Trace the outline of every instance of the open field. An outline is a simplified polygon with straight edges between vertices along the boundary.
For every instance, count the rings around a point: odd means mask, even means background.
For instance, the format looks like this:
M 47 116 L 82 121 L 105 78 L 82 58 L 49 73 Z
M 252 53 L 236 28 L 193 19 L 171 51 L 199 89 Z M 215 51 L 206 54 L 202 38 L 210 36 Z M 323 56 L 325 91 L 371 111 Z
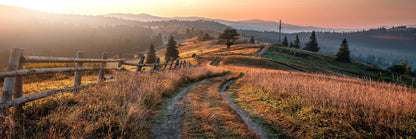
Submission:
M 272 132 L 278 132 L 283 131 L 291 136 L 302 138 L 316 138 L 323 137 L 334 138 L 338 137 L 345 138 L 378 138 L 382 137 L 399 138 L 407 138 L 416 136 L 416 125 L 415 121 L 416 109 L 416 90 L 392 84 L 368 81 L 364 81 L 357 79 L 296 72 L 279 71 L 249 68 L 231 67 L 235 69 L 244 71 L 245 76 L 235 84 L 230 91 L 229 95 L 245 110 L 257 118 Z
M 390 71 L 369 65 L 356 62 L 346 63 L 335 61 L 335 56 L 296 49 L 284 47 L 271 47 L 269 51 L 261 57 L 269 59 L 281 63 L 299 70 L 311 73 L 327 74 L 332 75 L 343 76 L 356 77 L 365 79 L 369 79 L 377 81 L 382 81 L 391 82 L 402 85 L 412 86 L 416 86 L 415 77 L 406 74 L 398 75 Z M 296 54 L 292 53 L 297 50 Z
M 11 132 L 17 133 L 16 137 L 38 138 L 73 137 L 77 138 L 118 137 L 137 137 L 146 138 L 152 136 L 149 131 L 158 109 L 163 102 L 163 97 L 168 97 L 174 94 L 175 90 L 182 87 L 187 83 L 203 79 L 209 77 L 224 74 L 222 70 L 202 68 L 194 68 L 192 69 L 184 69 L 177 72 L 161 72 L 153 75 L 145 74 L 127 74 L 121 75 L 116 78 L 116 83 L 98 87 L 83 90 L 76 94 L 69 93 L 65 93 L 25 104 L 23 108 L 22 119 L 13 119 L 10 117 L 2 117 L 6 119 L 1 124 L 1 130 L 2 136 L 7 135 L 11 135 Z
M 183 111 L 178 111 L 177 115 L 184 119 L 179 124 L 180 137 L 187 138 L 259 138 L 250 127 L 221 96 L 220 89 L 225 82 L 243 73 L 243 77 L 229 87 L 226 94 L 243 110 L 249 115 L 248 119 L 262 125 L 262 129 L 273 137 L 288 138 L 410 138 L 415 136 L 416 90 L 403 86 L 403 83 L 391 84 L 375 80 L 361 79 L 356 77 L 378 77 L 382 69 L 373 69 L 369 66 L 357 63 L 346 64 L 334 61 L 332 56 L 306 52 L 294 55 L 286 48 L 271 47 L 262 57 L 250 56 L 261 51 L 264 44 L 250 44 L 234 45 L 228 50 L 224 45 L 215 45 L 214 41 L 207 41 L 198 43 L 192 43 L 179 47 L 181 59 L 196 65 L 196 59 L 191 57 L 193 53 L 198 54 L 202 67 L 183 69 L 176 72 L 167 71 L 151 74 L 125 72 L 116 77 L 115 83 L 83 90 L 75 94 L 68 92 L 25 104 L 21 115 L 22 119 L 14 119 L 8 116 L 1 124 L 1 134 L 10 137 L 45 138 L 153 138 L 158 136 L 152 134 L 151 129 L 161 122 L 160 117 L 169 106 L 167 102 L 176 95 L 181 89 L 189 84 L 206 79 L 206 81 L 191 88 L 186 93 L 178 105 L 183 106 Z M 52 89 L 73 86 L 73 80 L 72 73 L 48 74 L 49 80 L 33 77 L 26 77 L 34 80 L 26 82 L 24 86 L 25 95 Z M 84 76 L 83 83 L 85 84 L 98 81 L 96 76 Z M 135 66 L 126 67 L 128 71 L 135 71 Z M 164 54 L 163 50 L 159 50 L 159 56 Z M 136 58 L 129 62 L 139 62 Z M 115 62 L 108 65 L 115 67 Z M 232 74 L 226 76 L 228 72 Z
M 220 77 L 212 79 L 196 87 L 185 96 L 184 101 L 185 108 L 184 111 L 184 117 L 182 133 L 185 138 L 256 138 L 255 134 L 251 131 L 248 128 L 242 120 L 228 105 L 220 96 L 219 88 L 224 81 L 239 74 L 235 73 L 225 77 Z

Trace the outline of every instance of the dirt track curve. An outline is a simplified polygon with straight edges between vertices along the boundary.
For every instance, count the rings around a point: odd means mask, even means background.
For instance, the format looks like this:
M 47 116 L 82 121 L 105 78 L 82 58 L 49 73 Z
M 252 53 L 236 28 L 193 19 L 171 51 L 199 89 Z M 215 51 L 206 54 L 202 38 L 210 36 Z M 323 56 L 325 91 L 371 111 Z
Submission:
M 181 104 L 183 101 L 183 97 L 188 93 L 189 89 L 190 89 L 200 84 L 201 84 L 208 80 L 206 79 L 195 83 L 194 83 L 185 88 L 169 101 L 167 108 L 163 111 L 163 122 L 152 129 L 152 133 L 154 134 L 156 139 L 175 139 L 182 138 L 181 135 L 181 123 L 183 119 L 182 118 L 183 105 Z
M 261 137 L 259 138 L 265 139 L 269 138 L 269 137 L 268 133 L 264 131 L 262 127 L 255 122 L 254 121 L 252 118 L 250 118 L 249 114 L 248 114 L 244 111 L 227 96 L 226 91 L 227 87 L 239 79 L 242 78 L 243 75 L 241 75 L 237 78 L 229 81 L 224 84 L 220 91 L 222 97 L 230 106 L 240 117 L 246 124 L 250 130 L 252 130 L 257 135 Z

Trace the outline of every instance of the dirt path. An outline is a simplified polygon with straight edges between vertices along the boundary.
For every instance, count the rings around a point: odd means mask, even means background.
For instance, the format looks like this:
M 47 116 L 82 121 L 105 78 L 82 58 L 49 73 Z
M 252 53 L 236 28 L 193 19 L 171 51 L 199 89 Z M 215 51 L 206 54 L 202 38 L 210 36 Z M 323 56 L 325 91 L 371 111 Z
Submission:
M 269 45 L 265 45 L 258 53 L 254 54 L 253 55 L 253 56 L 257 56 L 260 57 L 265 53 L 267 52 L 270 47 Z
M 187 93 L 190 89 L 200 84 L 201 84 L 208 80 L 206 79 L 195 83 L 194 83 L 185 88 L 169 101 L 167 108 L 163 111 L 163 122 L 152 129 L 152 133 L 156 136 L 156 139 L 173 139 L 182 138 L 181 135 L 181 123 L 183 119 L 181 117 L 183 109 L 183 105 L 180 103 L 183 103 L 183 98 Z
M 239 75 L 241 76 L 237 78 L 229 81 L 224 84 L 220 91 L 222 97 L 234 110 L 246 124 L 248 127 L 250 129 L 255 132 L 255 134 L 259 136 L 263 139 L 265 139 L 269 138 L 269 137 L 268 133 L 264 131 L 262 127 L 255 122 L 252 118 L 250 118 L 249 114 L 248 114 L 244 111 L 227 96 L 226 91 L 227 87 L 242 77 L 242 75 Z

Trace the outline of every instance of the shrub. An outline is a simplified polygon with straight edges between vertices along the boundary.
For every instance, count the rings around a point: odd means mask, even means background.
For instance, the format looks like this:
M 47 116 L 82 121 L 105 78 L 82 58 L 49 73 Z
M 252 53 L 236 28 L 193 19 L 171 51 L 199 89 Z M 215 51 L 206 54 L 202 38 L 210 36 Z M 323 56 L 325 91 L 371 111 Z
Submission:
M 392 67 L 387 68 L 391 71 L 399 74 L 404 74 L 406 71 L 406 64 L 403 62 L 399 63 L 401 64 L 397 64 L 390 66 Z

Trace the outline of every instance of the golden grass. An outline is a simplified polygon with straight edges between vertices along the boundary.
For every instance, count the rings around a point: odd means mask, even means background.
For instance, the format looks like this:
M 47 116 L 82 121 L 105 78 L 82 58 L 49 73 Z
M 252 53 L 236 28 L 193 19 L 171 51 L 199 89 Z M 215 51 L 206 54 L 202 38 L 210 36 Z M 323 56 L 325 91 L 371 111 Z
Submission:
M 416 136 L 416 90 L 392 84 L 368 81 L 363 81 L 358 79 L 293 72 L 267 70 L 233 67 L 233 69 L 246 71 L 245 75 L 232 90 L 232 94 L 238 97 L 236 99 L 240 106 L 254 116 L 261 117 L 270 128 L 284 131 L 296 137 L 305 138 L 333 138 L 337 137 L 346 138 L 377 138 L 381 137 L 396 138 L 408 138 Z
M 24 76 L 23 81 L 23 96 L 42 92 L 61 88 L 72 87 L 74 84 L 74 73 L 68 72 L 70 73 L 64 73 L 44 74 L 34 75 Z M 81 85 L 84 85 L 98 82 L 98 73 L 93 71 L 84 71 L 81 80 Z M 3 88 L 1 84 L 0 89 L 1 92 Z
M 235 50 L 220 52 L 214 53 L 212 54 L 219 55 L 251 55 L 256 53 L 262 49 L 260 48 L 247 48 L 245 49 Z
M 25 104 L 23 108 L 23 119 L 12 119 L 8 116 L 4 119 L 11 119 L 1 123 L 1 133 L 11 134 L 11 132 L 17 133 L 17 137 L 32 138 L 117 138 L 151 138 L 150 130 L 157 113 L 156 109 L 158 109 L 163 101 L 163 97 L 171 96 L 177 88 L 184 86 L 186 83 L 221 74 L 225 74 L 223 70 L 202 67 L 200 68 L 184 69 L 173 72 L 160 72 L 152 75 L 148 74 L 126 74 L 117 76 L 116 83 L 82 90 L 78 94 L 64 93 L 61 95 L 57 95 Z
M 26 65 L 22 68 L 25 69 L 31 69 L 48 68 L 54 68 L 71 67 L 75 67 L 75 63 L 38 63 L 36 64 L 32 64 Z M 83 66 L 86 67 L 98 67 L 101 65 L 98 63 L 84 63 Z
M 184 102 L 185 106 L 184 111 L 184 120 L 182 123 L 183 127 L 182 132 L 185 138 L 256 138 L 255 134 L 251 131 L 248 128 L 245 124 L 240 118 L 232 109 L 221 97 L 219 90 L 222 83 L 227 79 L 233 77 L 238 76 L 238 73 L 231 76 L 212 79 L 196 87 L 191 91 L 184 97 Z
M 290 69 L 281 66 L 270 60 L 258 57 L 240 56 L 237 55 L 233 56 L 228 56 L 223 59 L 220 63 L 222 65 L 230 65 L 246 67 L 262 68 L 273 69 L 284 70 L 288 70 Z

